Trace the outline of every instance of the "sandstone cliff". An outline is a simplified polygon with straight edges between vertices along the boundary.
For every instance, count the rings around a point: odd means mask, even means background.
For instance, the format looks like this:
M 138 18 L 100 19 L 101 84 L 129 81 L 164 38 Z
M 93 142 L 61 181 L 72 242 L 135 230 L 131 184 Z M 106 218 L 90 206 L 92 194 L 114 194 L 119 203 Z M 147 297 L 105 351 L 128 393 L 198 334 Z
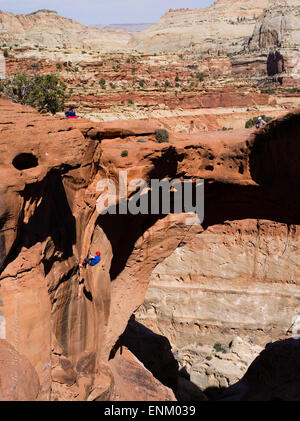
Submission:
M 88 27 L 72 20 L 59 16 L 57 12 L 48 10 L 41 10 L 34 13 L 25 15 L 15 15 L 12 13 L 0 12 L 0 31 L 1 41 L 14 44 L 21 46 L 65 49 L 69 48 L 78 49 L 92 49 L 104 52 L 118 50 L 126 50 L 128 42 L 130 41 L 132 36 L 130 32 L 125 30 L 108 28 L 110 29 L 99 30 L 98 28 Z
M 265 9 L 271 8 L 274 4 L 278 4 L 279 10 L 287 4 L 292 5 L 299 6 L 299 0 L 281 1 L 265 0 L 258 2 L 254 0 L 244 0 L 240 1 L 224 0 L 218 0 L 210 7 L 203 9 L 186 9 L 172 10 L 165 14 L 156 25 L 137 35 L 138 42 L 136 44 L 136 48 L 141 51 L 150 51 L 204 53 L 235 53 L 240 52 L 247 43 L 252 34 L 256 24 Z
M 4 360 L 10 348 L 17 358 L 28 361 L 28 371 L 19 378 L 22 385 L 12 375 L 6 387 L 13 391 L 20 387 L 19 399 L 86 400 L 146 399 L 174 400 L 172 389 L 178 398 L 193 386 L 173 371 L 171 383 L 160 384 L 132 355 L 132 347 L 122 354 L 119 341 L 133 312 L 144 302 L 150 278 L 150 298 L 146 298 L 144 323 L 168 336 L 172 347 L 182 348 L 182 342 L 188 344 L 232 338 L 232 334 L 258 338 L 262 341 L 277 338 L 289 329 L 291 316 L 298 312 L 299 278 L 299 171 L 299 112 L 285 116 L 257 133 L 246 130 L 190 135 L 172 136 L 170 145 L 154 143 L 154 128 L 124 122 L 122 127 L 116 123 L 96 124 L 83 120 L 72 122 L 63 119 L 40 115 L 32 109 L 1 100 L 0 168 L 1 172 L 0 245 L 0 289 L 1 335 Z M 127 170 L 129 179 L 142 178 L 149 181 L 154 178 L 204 178 L 206 182 L 206 216 L 202 226 L 186 226 L 184 215 L 99 215 L 96 209 L 97 182 L 105 177 L 116 180 L 120 169 Z M 103 262 L 94 269 L 81 270 L 78 265 L 84 256 L 101 248 Z M 32 388 L 24 394 L 25 375 L 37 378 Z M 128 388 L 142 378 L 140 388 L 131 388 L 132 394 L 128 396 Z M 169 352 L 171 347 L 162 339 L 156 342 Z M 159 358 L 154 363 L 156 369 L 161 359 L 168 368 L 171 360 Z M 146 143 L 136 143 L 145 134 L 150 140 Z M 124 372 L 123 366 L 129 367 L 130 381 Z M 128 151 L 128 157 L 120 156 L 123 149 Z

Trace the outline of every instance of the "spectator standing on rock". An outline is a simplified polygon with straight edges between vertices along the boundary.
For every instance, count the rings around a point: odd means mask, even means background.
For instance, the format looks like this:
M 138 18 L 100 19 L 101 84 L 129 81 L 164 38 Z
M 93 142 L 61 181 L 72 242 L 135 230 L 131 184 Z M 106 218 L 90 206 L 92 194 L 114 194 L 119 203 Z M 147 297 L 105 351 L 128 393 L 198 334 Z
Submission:
M 263 119 L 262 117 L 258 117 L 258 119 L 256 123 L 256 128 L 261 129 L 259 128 L 263 127 L 266 123 Z

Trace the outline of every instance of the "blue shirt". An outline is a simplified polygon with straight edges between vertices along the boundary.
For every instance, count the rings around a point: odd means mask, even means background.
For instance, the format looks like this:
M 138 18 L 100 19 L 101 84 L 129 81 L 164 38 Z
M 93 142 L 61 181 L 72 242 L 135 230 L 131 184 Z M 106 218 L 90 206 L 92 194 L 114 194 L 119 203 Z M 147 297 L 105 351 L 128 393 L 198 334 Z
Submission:
M 91 266 L 96 266 L 99 262 L 100 264 L 101 258 L 101 257 L 97 255 L 94 258 L 89 260 L 90 267 Z

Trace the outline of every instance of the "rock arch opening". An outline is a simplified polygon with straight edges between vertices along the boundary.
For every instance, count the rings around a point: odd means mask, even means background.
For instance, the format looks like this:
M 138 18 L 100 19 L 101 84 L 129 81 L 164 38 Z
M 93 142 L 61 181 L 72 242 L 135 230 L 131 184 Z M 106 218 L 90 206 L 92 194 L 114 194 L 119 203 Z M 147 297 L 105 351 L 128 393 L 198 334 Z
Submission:
M 18 155 L 13 159 L 12 163 L 15 168 L 20 171 L 32 168 L 37 167 L 39 164 L 38 160 L 36 156 L 30 153 L 22 153 Z

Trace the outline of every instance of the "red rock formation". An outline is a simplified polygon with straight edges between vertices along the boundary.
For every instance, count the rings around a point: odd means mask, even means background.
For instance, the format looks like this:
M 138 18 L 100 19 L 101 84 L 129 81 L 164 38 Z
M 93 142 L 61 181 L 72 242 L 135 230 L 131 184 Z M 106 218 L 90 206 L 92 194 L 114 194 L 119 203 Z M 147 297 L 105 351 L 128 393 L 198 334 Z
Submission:
M 39 380 L 36 372 L 26 357 L 18 353 L 14 347 L 9 344 L 6 340 L 0 339 L 0 401 L 13 401 L 17 400 L 24 401 L 33 401 L 37 399 L 40 388 Z
M 151 141 L 137 145 L 136 138 L 143 133 L 133 127 L 106 126 L 83 120 L 73 121 L 41 115 L 29 108 L 1 100 L 0 167 L 1 176 L 0 241 L 0 281 L 1 315 L 6 325 L 1 331 L 4 338 L 29 360 L 38 375 L 40 384 L 38 399 L 110 400 L 121 394 L 121 382 L 125 381 L 117 360 L 108 363 L 112 349 L 125 329 L 130 316 L 144 300 L 150 275 L 158 264 L 162 262 L 183 242 L 192 242 L 195 235 L 217 224 L 224 224 L 227 219 L 267 219 L 295 226 L 299 223 L 299 204 L 294 194 L 298 187 L 298 157 L 291 163 L 291 153 L 295 157 L 299 135 L 299 113 L 288 116 L 255 134 L 248 130 L 212 133 L 201 135 L 174 137 L 171 144 L 158 144 Z M 117 179 L 119 169 L 127 170 L 129 181 L 138 177 L 145 179 L 187 177 L 206 179 L 206 216 L 203 226 L 186 227 L 184 215 L 113 215 L 99 216 L 96 209 L 96 201 L 99 195 L 96 189 L 97 182 L 104 178 Z M 80 269 L 79 264 L 86 255 L 101 249 L 103 262 L 94 268 Z M 157 397 L 144 389 L 145 399 Z M 120 157 L 125 148 L 128 152 L 128 157 Z M 263 161 L 261 154 L 268 150 L 267 158 Z M 148 135 L 153 138 L 154 132 L 149 129 Z M 281 192 L 280 200 L 277 193 L 280 186 Z

